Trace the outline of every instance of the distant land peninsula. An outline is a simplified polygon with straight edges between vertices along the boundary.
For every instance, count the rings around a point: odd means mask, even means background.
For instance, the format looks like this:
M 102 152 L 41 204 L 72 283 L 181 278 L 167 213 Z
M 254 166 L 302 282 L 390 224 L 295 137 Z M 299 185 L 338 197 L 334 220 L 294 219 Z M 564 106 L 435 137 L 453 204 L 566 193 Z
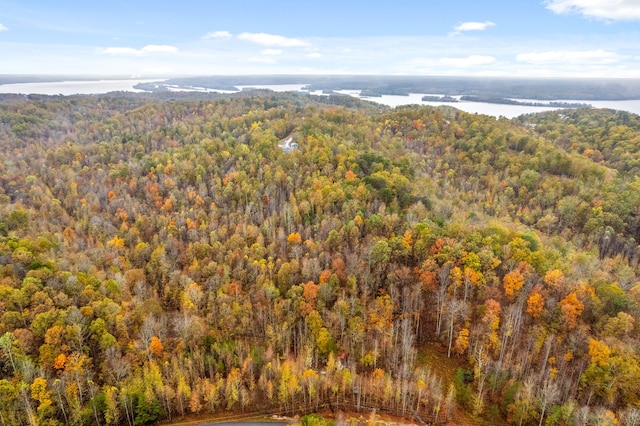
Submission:
M 458 98 L 452 96 L 446 95 L 441 96 L 437 95 L 427 95 L 422 96 L 421 100 L 427 102 L 443 102 L 458 103 L 462 101 L 471 102 L 477 102 L 497 104 L 512 105 L 521 106 L 540 107 L 569 108 L 591 108 L 591 104 L 576 102 L 550 101 L 544 102 L 534 102 L 517 100 L 493 96 L 485 96 L 463 95 Z
M 464 77 L 430 76 L 297 75 L 220 75 L 218 76 L 195 76 L 181 77 L 145 76 L 145 80 L 155 80 L 138 83 L 134 88 L 150 92 L 170 92 L 180 90 L 199 92 L 224 91 L 239 91 L 243 88 L 266 85 L 299 85 L 306 91 L 328 94 L 343 90 L 359 90 L 362 97 L 380 97 L 385 95 L 406 96 L 410 94 L 425 94 L 424 101 L 455 102 L 462 97 L 464 101 L 469 101 L 532 106 L 559 106 L 547 103 L 539 105 L 535 102 L 514 101 L 514 99 L 525 99 L 533 101 L 579 101 L 590 100 L 611 101 L 634 100 L 640 99 L 640 78 L 632 79 L 543 78 Z M 17 83 L 95 80 L 132 79 L 134 77 L 112 76 L 25 75 L 16 75 L 0 74 L 0 85 Z M 586 106 L 577 104 L 571 108 Z M 446 94 L 443 98 L 436 94 Z
M 393 95 L 406 96 L 411 93 L 434 94 L 445 94 L 450 98 L 461 96 L 476 97 L 473 101 L 484 102 L 496 102 L 496 100 L 527 99 L 538 101 L 575 100 L 627 100 L 640 99 L 640 79 L 567 79 L 501 78 L 414 76 L 329 76 L 307 75 L 267 75 L 263 76 L 220 76 L 173 78 L 159 82 L 138 84 L 135 88 L 150 91 L 169 91 L 173 88 L 193 88 L 213 90 L 239 90 L 237 86 L 296 84 L 304 85 L 304 90 L 330 92 L 344 90 L 359 90 L 362 97 L 379 97 L 385 95 Z M 493 100 L 479 100 L 477 97 Z M 444 101 L 439 97 L 435 101 Z M 505 100 L 497 103 L 507 103 Z
M 442 96 L 434 95 L 426 95 L 422 97 L 422 101 L 429 102 L 447 102 L 456 103 L 460 101 L 456 98 L 451 96 L 446 95 Z
M 479 96 L 463 95 L 460 99 L 461 101 L 489 103 L 524 106 L 543 107 L 566 108 L 591 108 L 592 106 L 586 103 L 554 101 L 546 102 L 536 102 L 522 101 L 506 98 L 490 96 Z M 452 102 L 458 102 L 453 98 Z M 440 99 L 441 103 L 446 100 Z M 423 101 L 426 99 L 423 96 Z

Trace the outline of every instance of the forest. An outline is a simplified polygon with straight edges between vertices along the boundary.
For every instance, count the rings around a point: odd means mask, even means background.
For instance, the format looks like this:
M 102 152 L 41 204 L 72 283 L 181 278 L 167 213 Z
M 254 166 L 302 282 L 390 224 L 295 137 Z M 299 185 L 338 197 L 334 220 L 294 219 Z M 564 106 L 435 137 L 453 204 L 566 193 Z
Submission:
M 462 112 L 450 107 L 385 107 L 347 97 L 253 91 L 221 97 L 87 96 L 61 97 L 2 95 L 0 112 L 0 425 L 140 425 L 220 412 L 308 412 L 328 401 L 359 407 L 376 407 L 409 419 L 440 423 L 465 418 L 488 424 L 541 425 L 640 425 L 640 326 L 637 322 L 640 299 L 640 117 L 630 113 L 593 109 L 566 110 L 522 116 L 512 120 Z M 429 350 L 458 363 L 454 378 L 445 377 L 438 363 L 424 361 Z M 298 146 L 285 151 L 280 144 L 290 137 Z

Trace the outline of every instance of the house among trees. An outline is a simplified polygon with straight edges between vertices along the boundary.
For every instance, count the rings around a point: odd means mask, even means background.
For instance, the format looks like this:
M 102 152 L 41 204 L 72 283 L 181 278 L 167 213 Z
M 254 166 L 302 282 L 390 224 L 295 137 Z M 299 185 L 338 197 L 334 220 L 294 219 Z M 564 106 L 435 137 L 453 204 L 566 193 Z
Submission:
M 293 137 L 291 136 L 285 140 L 278 145 L 283 149 L 285 153 L 288 153 L 298 148 L 298 144 L 297 143 L 293 141 Z

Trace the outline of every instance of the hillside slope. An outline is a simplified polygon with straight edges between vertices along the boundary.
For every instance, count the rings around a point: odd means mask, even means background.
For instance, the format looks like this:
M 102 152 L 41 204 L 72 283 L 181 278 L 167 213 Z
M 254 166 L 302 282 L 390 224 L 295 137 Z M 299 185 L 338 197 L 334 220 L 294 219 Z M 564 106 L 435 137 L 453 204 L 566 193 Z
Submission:
M 450 108 L 407 107 L 390 110 L 343 98 L 319 99 L 302 95 L 261 93 L 236 95 L 227 99 L 162 101 L 140 97 L 94 97 L 15 99 L 0 106 L 0 292 L 0 412 L 3 424 L 145 424 L 190 413 L 265 409 L 294 410 L 328 401 L 378 407 L 401 415 L 441 421 L 461 409 L 483 420 L 506 420 L 515 424 L 631 422 L 640 415 L 638 336 L 638 251 L 640 200 L 634 157 L 638 117 L 606 111 L 571 111 L 509 120 L 462 113 Z M 418 346 L 435 342 L 470 368 L 458 370 L 452 387 L 445 385 L 436 365 L 416 363 Z M 298 146 L 286 153 L 278 144 L 291 136 Z M 601 122 L 616 123 L 605 132 L 592 127 Z

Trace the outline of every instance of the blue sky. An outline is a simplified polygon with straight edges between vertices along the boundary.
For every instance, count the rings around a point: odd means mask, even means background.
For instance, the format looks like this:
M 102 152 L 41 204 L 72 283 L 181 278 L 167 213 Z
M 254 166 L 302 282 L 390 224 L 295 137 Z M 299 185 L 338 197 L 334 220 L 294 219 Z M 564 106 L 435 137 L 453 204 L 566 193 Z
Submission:
M 640 0 L 447 0 L 292 1 L 286 0 L 258 1 L 146 1 L 127 0 L 59 1 L 0 0 L 0 74 L 113 74 L 131 76 L 255 74 L 363 74 L 418 75 L 640 77 Z

